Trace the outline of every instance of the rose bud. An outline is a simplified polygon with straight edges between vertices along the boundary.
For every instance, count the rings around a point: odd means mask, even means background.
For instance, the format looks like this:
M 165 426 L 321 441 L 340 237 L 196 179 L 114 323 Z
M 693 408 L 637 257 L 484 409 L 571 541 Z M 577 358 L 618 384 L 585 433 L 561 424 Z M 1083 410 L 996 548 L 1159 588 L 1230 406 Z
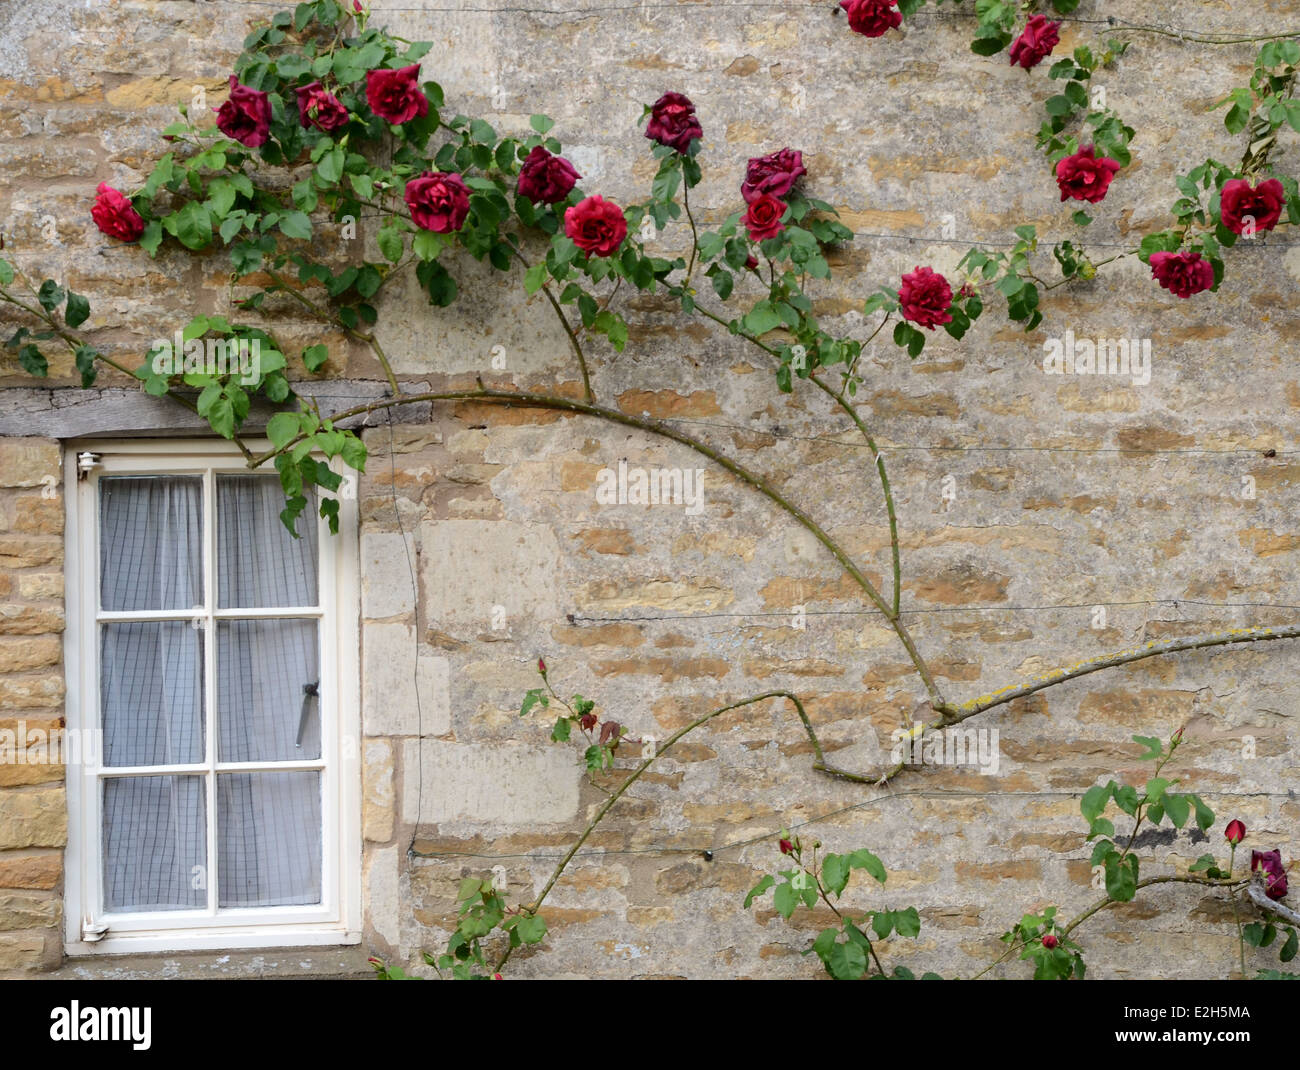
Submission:
M 308 85 L 295 89 L 300 120 L 300 125 L 304 128 L 314 127 L 324 132 L 330 133 L 346 125 L 350 117 L 346 107 L 332 94 L 326 91 L 318 80 Z
M 502 980 L 504 976 L 500 973 L 494 973 L 492 979 L 497 980 Z
M 792 842 L 788 839 L 782 838 L 779 842 L 779 847 L 782 854 L 791 854 L 794 848 Z
M 1235 846 L 1241 843 L 1244 839 L 1246 835 L 1246 828 L 1243 822 L 1239 819 L 1235 819 L 1227 825 L 1225 832 L 1225 837 L 1229 843 Z
M 753 255 L 751 254 L 747 256 L 745 264 L 746 268 L 752 271 L 756 271 L 758 267 L 758 259 Z
M 545 676 L 547 672 L 547 668 L 543 658 L 539 657 L 537 664 L 538 671 L 541 675 Z
M 1059 942 L 1057 937 L 1051 933 L 1047 933 L 1042 938 L 1042 946 L 1049 950 L 1055 949 L 1058 945 Z

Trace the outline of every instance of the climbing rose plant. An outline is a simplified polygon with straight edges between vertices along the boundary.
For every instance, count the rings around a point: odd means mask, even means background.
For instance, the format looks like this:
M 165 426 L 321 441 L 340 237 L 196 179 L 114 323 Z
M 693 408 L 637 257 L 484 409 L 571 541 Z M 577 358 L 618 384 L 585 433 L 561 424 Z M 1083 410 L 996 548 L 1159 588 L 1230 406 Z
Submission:
M 196 316 L 185 326 L 177 359 L 127 367 L 77 332 L 90 318 L 89 300 L 52 279 L 31 280 L 18 264 L 0 258 L 0 299 L 26 319 L 4 343 L 29 375 L 45 377 L 55 348 L 67 350 L 84 387 L 106 366 L 193 410 L 241 450 L 251 468 L 274 465 L 285 495 L 284 524 L 293 533 L 312 496 L 335 531 L 344 469 L 364 471 L 367 451 L 347 421 L 409 401 L 461 401 L 541 407 L 619 423 L 671 440 L 708 458 L 798 522 L 832 555 L 901 642 L 938 718 L 923 729 L 944 728 L 1070 678 L 1174 651 L 1300 637 L 1300 626 L 1243 629 L 1158 643 L 1081 662 L 957 705 L 945 698 L 901 618 L 900 540 L 886 465 L 854 400 L 866 374 L 859 362 L 866 346 L 882 332 L 915 359 L 938 328 L 960 341 L 996 298 L 1012 322 L 1031 332 L 1042 322 L 1041 296 L 1056 287 L 1086 284 L 1109 262 L 1136 256 L 1151 269 L 1153 295 L 1186 300 L 1221 286 L 1232 245 L 1300 221 L 1300 190 L 1271 160 L 1284 128 L 1300 131 L 1300 102 L 1293 100 L 1300 42 L 1263 34 L 1249 82 L 1223 96 L 1225 128 L 1247 142 L 1239 164 L 1208 159 L 1177 177 L 1170 223 L 1119 254 L 1095 261 L 1082 237 L 1096 214 L 1116 211 L 1135 133 L 1091 82 L 1127 54 L 1133 30 L 1058 54 L 1061 24 L 1078 0 L 1033 4 L 977 0 L 972 51 L 1019 67 L 1045 115 L 1034 143 L 1076 234 L 1043 249 L 1035 226 L 1019 226 L 1006 249 L 968 251 L 951 278 L 921 263 L 864 298 L 865 337 L 834 333 L 819 321 L 812 292 L 831 278 L 832 252 L 854 237 L 831 204 L 819 199 L 799 147 L 781 146 L 737 166 L 732 210 L 705 229 L 690 208 L 710 130 L 683 86 L 669 87 L 641 117 L 656 167 L 647 198 L 625 205 L 586 185 L 545 114 L 510 132 L 448 108 L 443 89 L 420 70 L 431 44 L 400 39 L 373 25 L 363 5 L 312 0 L 278 13 L 249 33 L 218 108 L 188 109 L 161 133 L 168 146 L 141 187 L 125 191 L 101 182 L 86 207 L 101 233 L 155 258 L 164 245 L 228 260 L 232 278 L 229 313 Z M 778 392 L 813 389 L 851 420 L 869 447 L 889 519 L 891 584 L 880 588 L 808 512 L 762 475 L 679 428 L 598 404 L 587 354 L 597 338 L 621 352 L 632 336 L 617 299 L 630 291 L 659 294 L 763 352 Z M 581 382 L 581 397 L 499 387 L 404 393 L 375 330 L 386 286 L 409 272 L 434 307 L 458 300 L 458 254 L 520 277 L 527 294 L 541 294 L 563 327 Z M 1172 792 L 1161 771 L 1181 741 L 1181 732 L 1167 746 L 1141 736 L 1157 772 L 1142 788 L 1109 783 L 1086 791 L 1082 806 L 1107 898 L 1066 925 L 1051 905 L 1025 916 L 1002 939 L 1042 977 L 1083 976 L 1082 948 L 1071 934 L 1088 917 L 1158 881 L 1209 885 L 1270 920 L 1238 925 L 1243 976 L 1245 945 L 1268 947 L 1284 924 L 1283 962 L 1296 955 L 1295 916 L 1285 905 L 1288 872 L 1278 849 L 1252 849 L 1250 878 L 1234 868 L 1245 825 L 1227 826 L 1228 866 L 1204 855 L 1187 873 L 1143 878 L 1133 846 L 1141 823 L 1210 826 L 1215 816 L 1198 796 Z M 866 848 L 837 854 L 791 830 L 777 838 L 786 867 L 764 877 L 745 900 L 749 908 L 768 893 L 783 920 L 820 903 L 838 919 L 807 948 L 834 977 L 913 976 L 905 966 L 886 973 L 876 946 L 892 935 L 912 939 L 921 925 L 915 907 L 840 907 L 849 882 L 859 871 L 884 889 L 885 866 Z M 540 904 L 592 829 L 636 779 L 682 735 L 727 712 L 772 698 L 794 709 L 808 735 L 818 772 L 862 783 L 884 783 L 904 767 L 866 776 L 830 764 L 797 695 L 775 690 L 722 707 L 647 749 L 533 901 L 512 907 L 491 881 L 467 877 L 458 894 L 459 923 L 445 952 L 426 961 L 451 977 L 496 976 L 513 950 L 545 940 Z M 332 353 L 320 342 L 291 353 L 273 336 L 275 315 L 290 306 L 370 349 L 390 388 L 388 397 L 330 415 L 294 383 L 328 372 Z M 609 776 L 635 739 L 582 696 L 560 699 L 539 662 L 543 686 L 528 693 L 521 712 L 558 712 L 550 736 L 561 746 L 580 736 L 589 776 Z M 847 48 L 883 49 L 926 0 L 841 0 Z M 192 343 L 256 343 L 260 359 L 251 380 L 189 361 Z M 375 219 L 373 257 L 321 240 L 364 216 Z M 256 398 L 272 406 L 265 451 L 253 450 L 241 435 Z M 649 246 L 674 225 L 690 230 L 685 255 L 659 256 Z M 1134 824 L 1126 841 L 1104 813 L 1111 802 Z M 489 941 L 506 944 L 492 969 Z

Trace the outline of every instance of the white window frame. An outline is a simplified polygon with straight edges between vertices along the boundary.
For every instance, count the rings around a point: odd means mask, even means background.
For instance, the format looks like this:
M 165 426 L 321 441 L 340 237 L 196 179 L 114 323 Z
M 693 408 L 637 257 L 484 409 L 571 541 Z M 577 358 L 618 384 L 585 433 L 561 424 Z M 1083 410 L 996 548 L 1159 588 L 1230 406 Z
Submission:
M 249 473 L 245 460 L 232 444 L 221 440 L 86 440 L 67 445 L 65 465 L 67 611 L 64 648 L 67 679 L 66 726 L 77 733 L 99 728 L 98 623 L 103 619 L 200 618 L 208 641 L 215 642 L 215 622 L 223 616 L 319 618 L 321 760 L 284 763 L 285 771 L 320 768 L 322 777 L 322 902 L 317 905 L 256 908 L 216 908 L 218 877 L 213 865 L 215 816 L 209 808 L 208 866 L 209 904 L 202 910 L 107 913 L 103 910 L 100 807 L 105 770 L 121 776 L 121 768 L 102 766 L 102 748 L 95 748 L 95 763 L 67 768 L 68 826 L 65 873 L 65 952 L 78 955 L 356 944 L 361 940 L 361 824 L 358 515 L 355 474 L 346 475 L 340 502 L 338 535 L 330 534 L 327 522 L 304 511 L 298 523 L 318 522 L 320 571 L 317 609 L 216 610 L 213 587 L 216 530 L 215 477 L 217 472 Z M 202 613 L 101 613 L 99 602 L 99 477 L 124 474 L 203 475 L 205 601 Z M 205 687 L 206 759 L 196 770 L 232 770 L 255 763 L 216 762 L 214 680 Z M 93 467 L 82 474 L 77 460 L 83 453 L 93 454 Z M 270 449 L 270 442 L 250 440 L 245 443 L 254 452 Z M 108 931 L 93 939 L 102 924 Z

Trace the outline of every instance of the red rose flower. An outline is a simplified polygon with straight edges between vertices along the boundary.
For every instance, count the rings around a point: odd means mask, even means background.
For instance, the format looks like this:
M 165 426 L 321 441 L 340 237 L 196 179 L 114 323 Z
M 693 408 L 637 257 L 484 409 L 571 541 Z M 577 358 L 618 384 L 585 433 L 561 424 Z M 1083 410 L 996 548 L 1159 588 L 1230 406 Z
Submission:
M 758 267 L 758 260 L 752 253 L 746 257 L 745 268 L 752 271 L 756 271 Z
M 1197 293 L 1210 289 L 1214 283 L 1214 272 L 1211 264 L 1198 253 L 1192 252 L 1171 253 L 1167 252 L 1152 253 L 1149 260 L 1154 280 L 1162 287 L 1182 298 L 1188 298 Z
M 329 133 L 345 125 L 349 119 L 349 114 L 346 108 L 337 97 L 325 90 L 318 80 L 306 86 L 295 88 L 301 127 L 306 128 L 314 127 L 322 131 Z
M 369 71 L 366 77 L 366 94 L 369 105 L 374 114 L 396 125 L 427 115 L 429 106 L 428 99 L 418 85 L 419 63 L 400 69 L 380 69 Z
M 257 147 L 268 141 L 271 116 L 271 109 L 267 93 L 239 84 L 236 76 L 232 74 L 229 79 L 230 96 L 217 110 L 217 126 L 225 135 L 249 147 Z
M 119 191 L 105 183 L 100 183 L 97 188 L 97 195 L 91 210 L 91 215 L 99 230 L 106 235 L 127 242 L 138 240 L 145 229 L 144 221 L 127 197 Z
M 1272 899 L 1282 899 L 1287 893 L 1287 874 L 1281 860 L 1280 850 L 1262 851 L 1252 851 L 1251 872 L 1262 869 L 1266 877 L 1266 896 Z
M 605 200 L 600 195 L 593 195 L 568 208 L 565 213 L 564 222 L 566 235 L 584 252 L 598 256 L 607 257 L 616 252 L 627 236 L 627 225 L 621 208 L 615 203 Z
M 1058 945 L 1059 942 L 1057 937 L 1051 933 L 1047 933 L 1042 938 L 1042 946 L 1049 950 L 1055 949 Z
M 1071 198 L 1097 204 L 1103 199 L 1114 176 L 1120 169 L 1120 163 L 1108 157 L 1096 158 L 1094 145 L 1083 146 L 1076 154 L 1059 160 L 1055 170 L 1062 201 Z
M 691 141 L 703 137 L 702 127 L 695 115 L 695 107 L 687 97 L 679 93 L 665 92 L 652 106 L 645 136 L 680 153 L 687 153 Z
M 1030 18 L 1021 34 L 1012 44 L 1009 52 L 1011 65 L 1019 65 L 1026 70 L 1033 68 L 1049 55 L 1059 42 L 1059 30 L 1061 23 L 1050 20 L 1045 15 L 1035 14 Z
M 902 21 L 902 15 L 898 9 L 896 0 L 840 0 L 839 6 L 846 11 L 850 28 L 856 32 L 872 38 L 882 36 L 890 29 L 899 27 Z
M 567 159 L 553 155 L 539 144 L 532 149 L 523 164 L 518 178 L 517 192 L 535 203 L 554 204 L 565 199 L 581 176 Z
M 781 220 L 787 209 L 787 205 L 777 197 L 770 193 L 762 193 L 749 202 L 748 209 L 740 221 L 747 227 L 751 240 L 760 241 L 774 237 L 785 228 Z
M 469 193 L 460 175 L 455 173 L 425 172 L 407 183 L 404 196 L 414 222 L 421 228 L 438 233 L 448 233 L 460 230 L 469 211 Z
M 793 851 L 793 843 L 788 839 L 783 838 L 779 840 L 779 847 L 782 854 L 791 854 Z
M 740 190 L 746 202 L 752 202 L 759 194 L 766 193 L 781 197 L 789 193 L 797 179 L 806 174 L 800 151 L 783 148 L 777 152 L 761 157 L 751 158 L 748 162 L 746 176 Z
M 1225 837 L 1229 843 L 1235 846 L 1241 843 L 1244 839 L 1246 835 L 1246 828 L 1243 822 L 1238 819 L 1234 819 L 1227 826 L 1225 830 Z
M 537 664 L 538 670 L 541 675 L 546 675 L 547 669 L 544 659 L 539 657 Z
M 1283 185 L 1276 179 L 1269 179 L 1252 188 L 1246 179 L 1232 179 L 1224 184 L 1220 197 L 1221 218 L 1224 225 L 1235 234 L 1242 235 L 1250 226 L 1252 233 L 1271 230 L 1277 223 L 1286 200 Z
M 934 272 L 930 267 L 918 267 L 913 272 L 903 276 L 898 296 L 902 309 L 903 318 L 929 329 L 951 322 L 952 317 L 948 310 L 952 301 L 952 291 L 949 283 L 942 275 Z

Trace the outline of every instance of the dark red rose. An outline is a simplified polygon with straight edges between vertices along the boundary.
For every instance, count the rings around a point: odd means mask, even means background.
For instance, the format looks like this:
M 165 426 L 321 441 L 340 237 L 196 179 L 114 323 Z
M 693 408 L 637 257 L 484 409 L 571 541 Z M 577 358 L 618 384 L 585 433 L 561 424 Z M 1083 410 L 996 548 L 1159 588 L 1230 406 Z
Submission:
M 696 117 L 694 104 L 683 94 L 667 91 L 652 106 L 645 136 L 671 148 L 680 153 L 687 153 L 691 141 L 703 137 L 702 127 Z
M 1057 937 L 1051 933 L 1047 933 L 1042 938 L 1042 946 L 1048 950 L 1055 949 L 1058 945 L 1059 942 Z
M 896 0 L 840 0 L 839 6 L 846 11 L 850 28 L 854 31 L 873 38 L 884 35 L 889 29 L 896 28 L 902 23 L 902 16 L 898 9 Z
M 751 158 L 748 162 L 745 181 L 741 185 L 741 192 L 746 202 L 750 202 L 763 192 L 782 197 L 789 193 L 797 179 L 806 173 L 800 151 L 783 148 L 777 152 L 761 157 Z
M 945 278 L 928 267 L 918 267 L 913 272 L 903 276 L 898 296 L 902 309 L 903 318 L 929 329 L 951 322 L 952 317 L 948 310 L 952 301 L 952 288 Z
M 1190 252 L 1171 253 L 1167 252 L 1152 253 L 1149 260 L 1154 280 L 1162 287 L 1182 298 L 1187 298 L 1211 288 L 1214 283 L 1214 272 L 1211 264 L 1198 253 Z
M 758 259 L 753 255 L 751 254 L 747 256 L 745 264 L 746 269 L 753 271 L 756 271 L 758 267 Z
M 598 722 L 598 718 L 596 714 L 592 713 L 588 713 L 580 717 L 580 725 L 584 731 L 590 731 Z
M 91 215 L 99 230 L 106 235 L 127 242 L 138 240 L 145 229 L 144 221 L 125 195 L 105 183 L 100 183 L 97 188 L 97 195 L 91 210 Z
M 268 141 L 271 118 L 271 109 L 267 93 L 253 89 L 238 83 L 236 76 L 232 74 L 229 79 L 230 96 L 217 110 L 217 126 L 225 135 L 249 147 L 257 147 Z
M 544 659 L 539 657 L 537 664 L 538 670 L 541 675 L 546 675 L 547 669 Z
M 369 105 L 374 114 L 393 124 L 399 124 L 427 115 L 429 106 L 428 99 L 418 85 L 419 63 L 400 69 L 380 69 L 369 71 L 366 77 L 366 94 Z
M 581 176 L 567 159 L 552 154 L 539 144 L 531 150 L 522 167 L 518 178 L 517 192 L 535 203 L 554 204 L 565 199 Z
M 1232 179 L 1224 184 L 1220 197 L 1221 218 L 1224 225 L 1235 234 L 1242 235 L 1250 227 L 1254 227 L 1252 233 L 1271 230 L 1278 223 L 1285 200 L 1285 190 L 1278 179 L 1269 179 L 1252 188 L 1246 179 Z
M 1264 851 L 1252 851 L 1251 872 L 1262 869 L 1266 877 L 1266 895 L 1272 899 L 1282 899 L 1287 893 L 1287 873 L 1282 863 L 1280 850 Z
M 779 842 L 779 847 L 782 854 L 791 854 L 793 851 L 793 843 L 788 839 L 782 838 Z
M 425 172 L 407 183 L 404 196 L 414 222 L 421 228 L 438 233 L 448 233 L 460 230 L 469 211 L 469 193 L 460 175 L 455 173 Z
M 566 235 L 584 252 L 604 257 L 612 256 L 622 244 L 627 235 L 627 226 L 622 209 L 615 203 L 605 200 L 600 195 L 593 195 L 568 208 L 565 213 L 564 222 Z
M 325 90 L 320 82 L 316 82 L 295 89 L 301 125 L 305 128 L 314 127 L 322 131 L 329 133 L 345 125 L 349 119 L 349 114 L 346 108 L 337 97 Z
M 1246 835 L 1246 828 L 1243 822 L 1239 819 L 1235 819 L 1228 824 L 1225 830 L 1225 837 L 1229 843 L 1235 846 L 1241 843 L 1244 839 Z
M 1056 168 L 1056 174 L 1062 201 L 1071 198 L 1097 204 L 1103 199 L 1114 176 L 1120 169 L 1120 163 L 1107 157 L 1096 158 L 1094 145 L 1083 146 L 1077 153 L 1059 161 Z
M 1011 65 L 1018 65 L 1027 70 L 1033 68 L 1049 55 L 1059 42 L 1059 30 L 1061 23 L 1050 20 L 1044 15 L 1036 14 L 1031 16 L 1021 34 L 1012 44 L 1009 52 Z
M 745 225 L 752 240 L 759 241 L 774 237 L 785 228 L 781 220 L 787 209 L 787 205 L 777 197 L 769 193 L 762 193 L 749 202 L 748 209 L 740 221 Z

